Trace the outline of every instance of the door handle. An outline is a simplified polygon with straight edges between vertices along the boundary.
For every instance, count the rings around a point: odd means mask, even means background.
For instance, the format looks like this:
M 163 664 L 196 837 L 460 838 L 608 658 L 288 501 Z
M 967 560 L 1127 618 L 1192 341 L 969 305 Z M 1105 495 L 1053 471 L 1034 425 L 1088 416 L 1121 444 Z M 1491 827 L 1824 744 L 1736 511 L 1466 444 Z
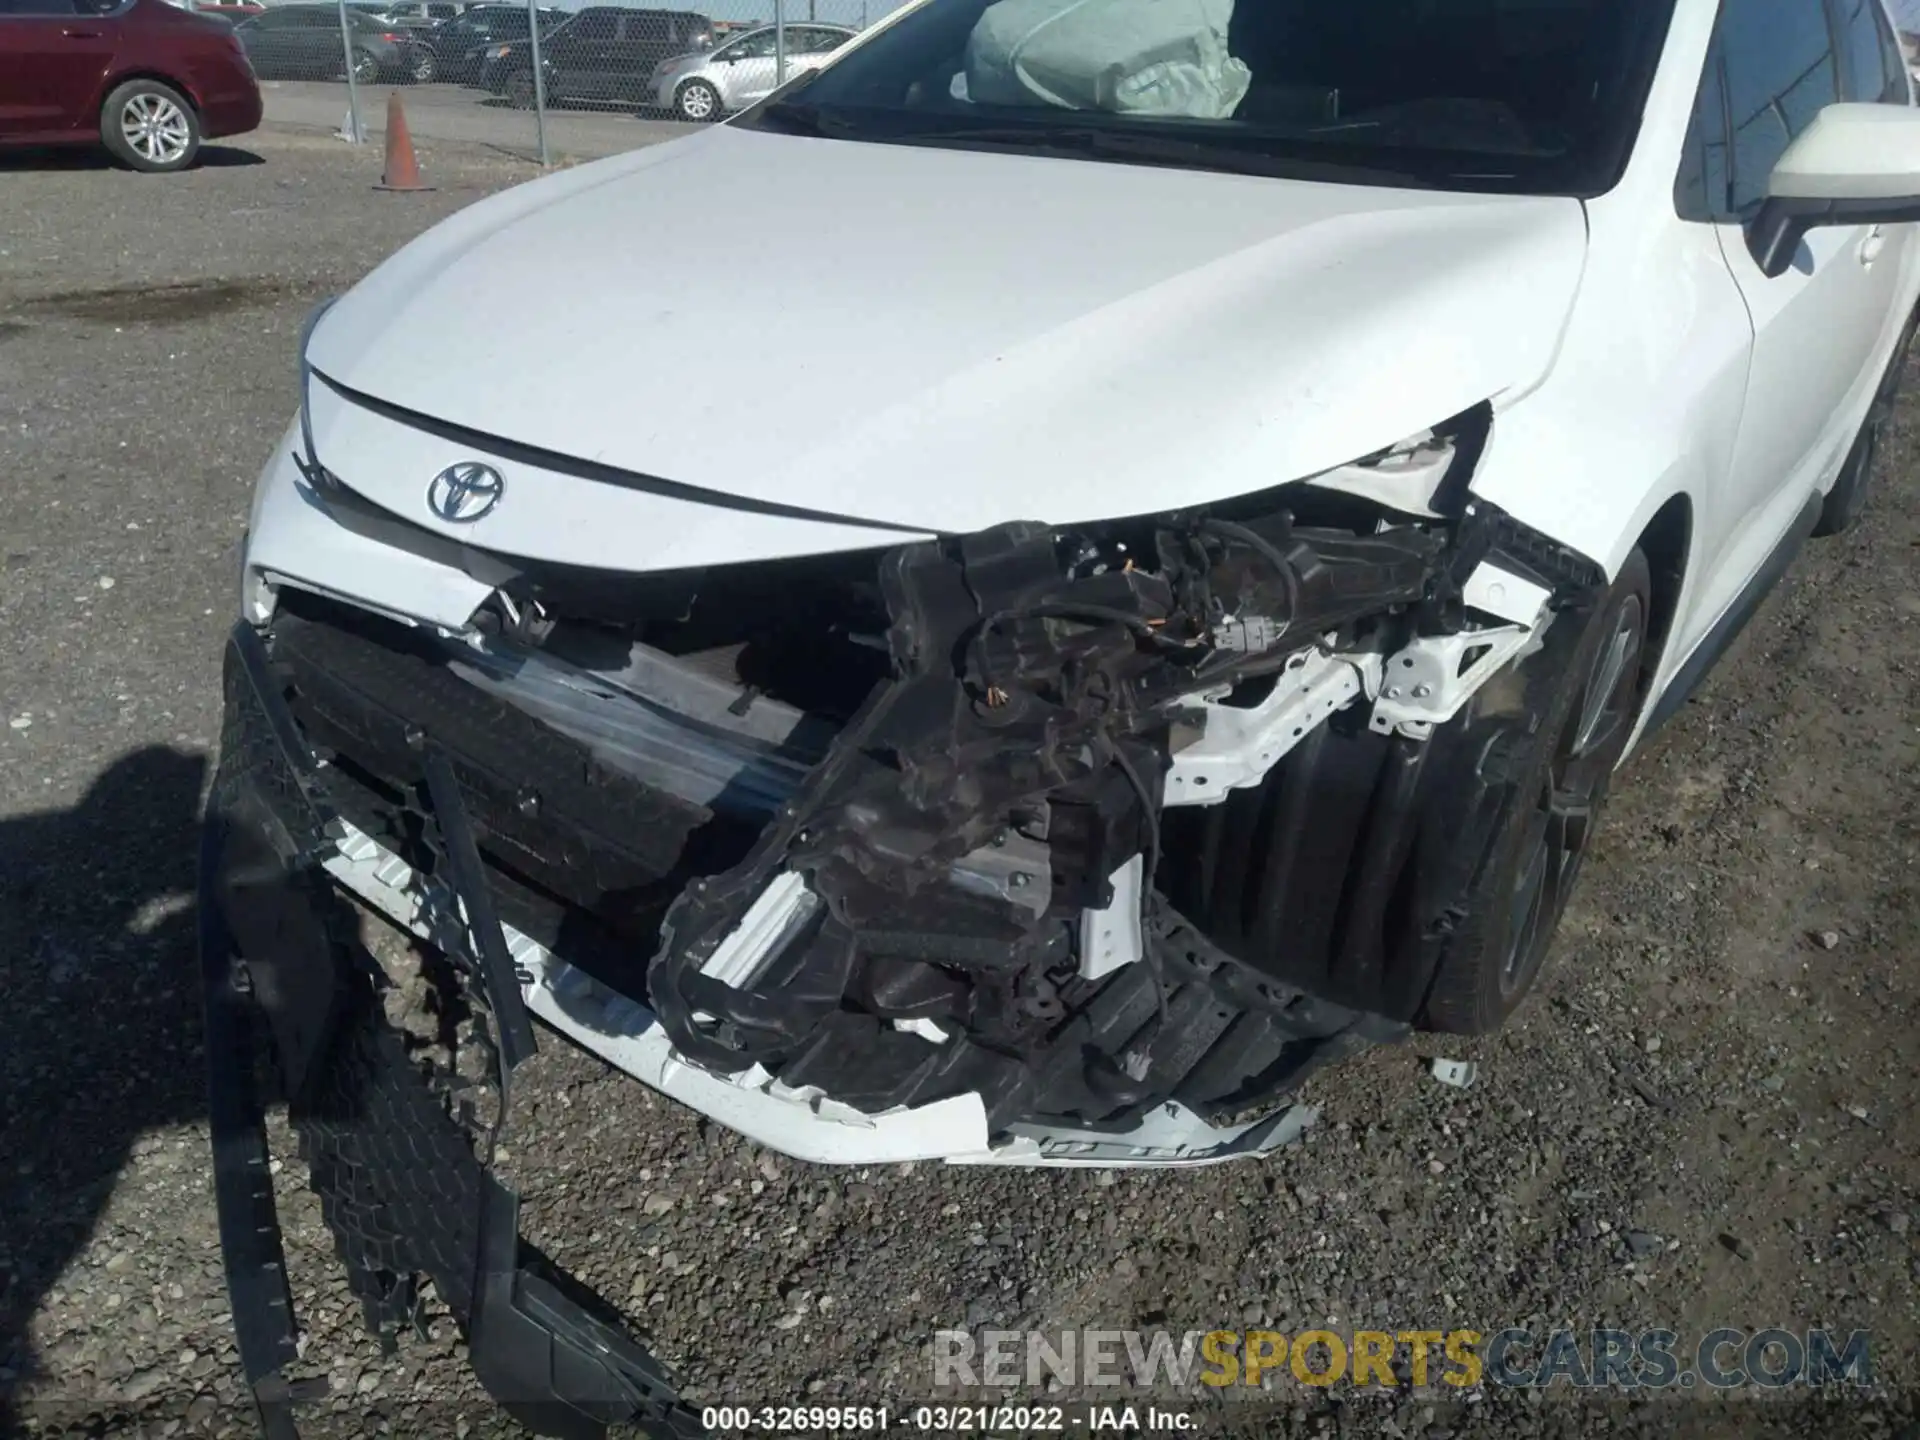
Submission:
M 61 31 L 64 38 L 75 39 L 93 39 L 100 38 L 102 32 L 94 29 L 68 28 Z
M 1861 243 L 1859 251 L 1860 262 L 1864 267 L 1871 266 L 1884 248 L 1885 240 L 1883 226 L 1873 225 Z

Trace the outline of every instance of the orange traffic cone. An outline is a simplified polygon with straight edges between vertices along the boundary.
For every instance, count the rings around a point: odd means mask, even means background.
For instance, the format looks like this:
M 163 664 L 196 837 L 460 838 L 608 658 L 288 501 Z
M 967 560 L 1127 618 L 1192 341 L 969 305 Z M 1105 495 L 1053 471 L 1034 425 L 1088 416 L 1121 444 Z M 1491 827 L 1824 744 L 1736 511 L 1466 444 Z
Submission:
M 399 93 L 394 92 L 389 95 L 385 133 L 385 161 L 382 181 L 375 188 L 379 190 L 400 192 L 427 191 L 433 188 L 424 182 L 417 163 Z

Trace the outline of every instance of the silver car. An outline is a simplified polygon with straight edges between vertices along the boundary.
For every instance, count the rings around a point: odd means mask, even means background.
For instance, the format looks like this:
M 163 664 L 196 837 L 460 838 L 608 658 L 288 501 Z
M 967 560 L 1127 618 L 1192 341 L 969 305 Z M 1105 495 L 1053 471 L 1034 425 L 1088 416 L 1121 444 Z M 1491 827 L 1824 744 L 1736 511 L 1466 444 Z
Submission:
M 775 27 L 769 26 L 749 32 L 706 52 L 669 58 L 655 68 L 650 87 L 657 105 L 688 121 L 703 122 L 716 119 L 729 111 L 745 108 L 770 93 L 781 80 Z M 857 32 L 846 27 L 811 22 L 785 25 L 785 76 L 819 68 Z

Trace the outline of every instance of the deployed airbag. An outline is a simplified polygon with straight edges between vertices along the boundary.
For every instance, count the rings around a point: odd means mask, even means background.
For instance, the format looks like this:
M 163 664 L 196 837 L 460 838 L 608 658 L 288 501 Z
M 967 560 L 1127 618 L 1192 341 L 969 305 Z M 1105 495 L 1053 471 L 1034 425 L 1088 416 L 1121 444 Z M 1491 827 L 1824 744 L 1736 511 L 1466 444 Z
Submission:
M 974 103 L 1012 105 L 1044 104 L 1070 109 L 1222 119 L 1230 117 L 1246 94 L 1251 77 L 1247 66 L 1228 53 L 1226 38 L 1235 0 L 1000 0 L 986 8 L 969 39 L 966 62 L 966 95 Z

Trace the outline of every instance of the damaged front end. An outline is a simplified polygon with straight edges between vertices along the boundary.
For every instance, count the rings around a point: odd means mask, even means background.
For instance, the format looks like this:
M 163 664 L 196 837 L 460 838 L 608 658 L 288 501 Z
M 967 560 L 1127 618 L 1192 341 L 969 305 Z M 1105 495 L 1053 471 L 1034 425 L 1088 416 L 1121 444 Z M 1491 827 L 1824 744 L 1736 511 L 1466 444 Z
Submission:
M 240 625 L 228 650 L 226 726 L 202 883 L 224 1237 L 249 1375 L 275 1400 L 291 1337 L 256 1112 L 235 1057 L 260 1013 L 331 1225 L 376 1329 L 403 1323 L 422 1274 L 455 1312 L 488 1388 L 553 1434 L 629 1419 L 670 1430 L 689 1424 L 656 1365 L 516 1238 L 513 1195 L 490 1174 L 491 1131 L 380 1018 L 378 969 L 341 937 L 352 899 L 411 932 L 448 963 L 495 1058 L 500 1112 L 538 1019 L 632 1075 L 760 1142 L 804 1160 L 1089 1165 L 1206 1163 L 1275 1149 L 1309 1121 L 1293 1092 L 1321 1065 L 1404 1033 L 1419 1014 L 1432 940 L 1451 926 L 1490 836 L 1433 819 L 1479 813 L 1461 787 L 1498 790 L 1505 739 L 1530 723 L 1525 699 L 1500 700 L 1560 612 L 1590 604 L 1600 572 L 1441 479 L 1434 514 L 1395 514 L 1371 497 L 1303 486 L 1199 513 L 1067 528 L 1024 523 L 874 552 L 689 572 L 620 575 L 468 552 L 456 560 L 490 595 L 461 629 L 405 620 L 276 575 L 266 623 Z M 1471 468 L 1473 445 L 1438 437 L 1436 475 Z M 352 495 L 321 497 L 348 524 Z
M 739 866 L 690 886 L 667 914 L 647 993 L 676 1052 L 717 1074 L 755 1070 L 792 1093 L 817 1093 L 871 1114 L 977 1095 L 987 1135 L 1091 1132 L 1042 1151 L 1070 1155 L 1100 1133 L 1120 1141 L 1150 1113 L 1223 1117 L 1267 1101 L 1319 1062 L 1391 1027 L 1261 974 L 1221 950 L 1156 894 L 1163 803 L 1180 733 L 1206 730 L 1205 709 L 1258 688 L 1289 699 L 1362 692 L 1357 655 L 1355 628 L 1427 601 L 1445 567 L 1440 539 L 1417 529 L 1364 537 L 1210 518 L 1145 529 L 1133 540 L 1023 526 L 891 552 L 880 565 L 894 678 L 879 684 Z M 1205 1153 L 1204 1128 L 1175 1153 Z M 1283 753 L 1285 734 L 1266 740 L 1269 757 Z
M 879 564 L 890 668 L 737 865 L 690 883 L 665 913 L 645 992 L 673 1055 L 756 1092 L 830 1101 L 866 1127 L 961 1099 L 978 1106 L 976 1159 L 1097 1163 L 1192 1163 L 1262 1150 L 1291 1138 L 1306 1115 L 1275 1108 L 1315 1068 L 1368 1043 L 1397 1037 L 1418 1011 L 1418 957 L 1399 956 L 1393 985 L 1374 984 L 1390 957 L 1350 955 L 1340 977 L 1226 944 L 1216 914 L 1182 914 L 1171 899 L 1222 859 L 1182 843 L 1171 812 L 1262 787 L 1295 749 L 1340 714 L 1377 774 L 1314 775 L 1294 786 L 1352 813 L 1316 835 L 1308 807 L 1287 843 L 1315 857 L 1325 892 L 1278 918 L 1305 938 L 1337 919 L 1349 953 L 1448 922 L 1472 868 L 1474 835 L 1450 836 L 1451 865 L 1414 854 L 1421 749 L 1481 686 L 1536 643 L 1556 600 L 1575 604 L 1596 581 L 1589 568 L 1481 506 L 1450 524 L 1300 525 L 1290 513 L 1212 514 L 1082 532 L 1027 525 L 891 551 Z
M 664 574 L 615 575 L 487 556 L 494 590 L 461 632 L 399 621 L 286 584 L 264 638 L 292 726 L 317 755 L 343 838 L 324 863 L 357 896 L 433 943 L 447 865 L 421 837 L 434 812 L 423 754 L 441 753 L 476 830 L 476 861 L 533 1011 L 616 1064 L 780 1150 L 813 1160 L 1198 1161 L 1266 1147 L 1294 1127 L 1230 1122 L 1284 1099 L 1317 1064 L 1398 1031 L 1418 1015 L 1423 976 L 1405 938 L 1450 922 L 1476 837 L 1449 836 L 1450 857 L 1416 852 L 1426 742 L 1536 643 L 1556 608 L 1587 599 L 1598 571 L 1481 505 L 1397 520 L 1373 500 L 1295 486 L 1205 513 L 1069 528 L 1022 524 L 859 555 Z M 1238 837 L 1193 818 L 1253 792 L 1287 812 Z

